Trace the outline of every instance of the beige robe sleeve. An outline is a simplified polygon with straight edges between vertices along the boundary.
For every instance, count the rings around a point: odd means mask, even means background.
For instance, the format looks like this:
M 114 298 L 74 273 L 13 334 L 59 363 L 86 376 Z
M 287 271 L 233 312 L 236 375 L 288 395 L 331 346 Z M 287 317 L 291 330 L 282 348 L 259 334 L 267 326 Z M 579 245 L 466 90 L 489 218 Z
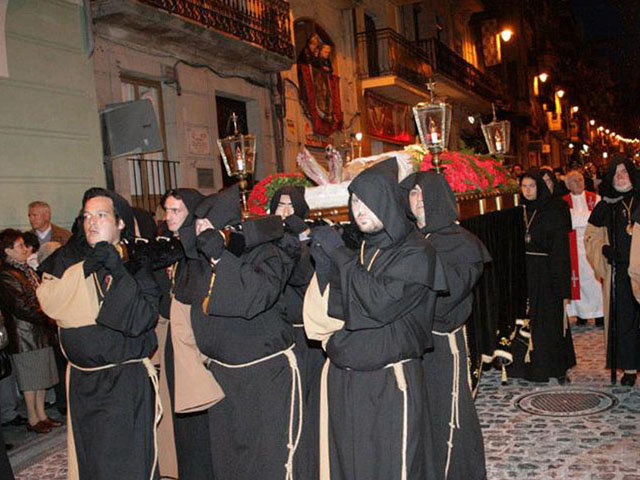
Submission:
M 203 411 L 209 408 L 224 398 L 224 392 L 209 370 L 203 365 L 206 358 L 199 350 L 197 346 L 191 323 L 190 312 L 191 306 L 182 303 L 172 298 L 170 314 L 171 332 L 171 337 L 174 354 L 175 400 L 174 411 L 178 413 L 186 413 Z
M 36 292 L 41 308 L 50 318 L 54 319 L 60 328 L 76 328 L 95 324 L 100 309 L 95 282 L 92 276 L 85 277 L 83 269 L 83 262 L 79 262 L 68 268 L 60 278 L 45 273 L 41 284 Z
M 322 342 L 324 346 L 334 332 L 342 329 L 344 325 L 344 321 L 328 316 L 329 285 L 325 290 L 324 294 L 320 292 L 319 286 L 316 274 L 314 274 L 305 293 L 303 307 L 303 318 L 305 331 L 308 338 Z
M 603 309 L 605 325 L 604 331 L 605 337 L 605 345 L 607 345 L 608 326 L 610 305 L 611 267 L 602 253 L 602 247 L 609 244 L 608 233 L 606 227 L 596 227 L 589 223 L 585 231 L 584 239 L 586 252 L 586 256 L 594 271 L 595 278 L 603 284 Z
M 628 271 L 634 296 L 639 303 L 640 301 L 640 223 L 634 223 L 632 237 L 630 256 L 630 262 Z

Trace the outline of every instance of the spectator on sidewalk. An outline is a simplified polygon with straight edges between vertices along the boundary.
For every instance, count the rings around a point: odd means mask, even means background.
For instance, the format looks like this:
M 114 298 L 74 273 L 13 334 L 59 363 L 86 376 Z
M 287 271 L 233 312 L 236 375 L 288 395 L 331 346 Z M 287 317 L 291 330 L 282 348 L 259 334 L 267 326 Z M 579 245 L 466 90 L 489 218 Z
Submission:
M 34 201 L 29 204 L 28 216 L 32 228 L 31 232 L 36 234 L 41 245 L 50 241 L 55 241 L 64 245 L 71 236 L 71 232 L 68 230 L 51 223 L 51 208 L 48 203 L 41 201 Z

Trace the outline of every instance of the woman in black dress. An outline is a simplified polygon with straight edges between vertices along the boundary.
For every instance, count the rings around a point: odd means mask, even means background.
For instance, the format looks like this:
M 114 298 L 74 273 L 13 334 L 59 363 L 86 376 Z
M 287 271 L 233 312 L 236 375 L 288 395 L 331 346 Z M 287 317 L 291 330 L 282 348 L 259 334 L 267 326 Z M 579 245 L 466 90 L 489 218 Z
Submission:
M 564 310 L 566 300 L 570 298 L 570 259 L 568 234 L 571 228 L 568 212 L 559 202 L 555 202 L 540 172 L 534 169 L 527 172 L 521 180 L 521 201 L 524 206 L 525 232 L 526 270 L 528 289 L 528 309 L 529 325 L 520 330 L 526 335 L 530 334 L 526 351 L 523 355 L 517 355 L 510 370 L 510 376 L 523 378 L 537 382 L 547 382 L 551 377 L 556 378 L 561 385 L 567 381 L 567 371 L 577 364 L 570 329 Z

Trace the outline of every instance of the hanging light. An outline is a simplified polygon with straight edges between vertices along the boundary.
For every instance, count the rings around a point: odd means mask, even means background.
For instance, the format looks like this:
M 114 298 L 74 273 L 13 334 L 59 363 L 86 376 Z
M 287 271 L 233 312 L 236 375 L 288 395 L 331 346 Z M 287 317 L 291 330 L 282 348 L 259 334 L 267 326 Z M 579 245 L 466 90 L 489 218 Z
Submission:
M 604 159 L 608 158 L 608 152 L 603 152 L 602 156 Z
M 493 116 L 492 122 L 488 124 L 482 124 L 481 128 L 490 154 L 495 155 L 501 155 L 505 154 L 509 151 L 510 137 L 510 122 L 506 120 L 501 121 L 497 121 L 495 106 L 495 104 L 492 104 Z
M 467 117 L 469 123 L 473 125 L 474 123 L 475 125 L 475 116 L 471 115 L 469 115 L 468 118 Z
M 610 129 L 606 129 L 605 132 L 607 135 L 610 134 Z
M 227 173 L 230 177 L 238 177 L 244 209 L 247 209 L 246 199 L 247 187 L 247 177 L 254 173 L 254 166 L 256 155 L 256 139 L 254 135 L 250 134 L 240 134 L 238 130 L 237 117 L 234 111 L 230 118 L 234 128 L 234 134 L 222 139 L 218 139 L 217 142 Z
M 437 102 L 434 100 L 435 88 L 435 83 L 431 81 L 428 85 L 431 99 L 429 103 L 422 102 L 413 107 L 414 117 L 418 128 L 418 132 L 423 146 L 431 152 L 433 156 L 432 162 L 436 173 L 441 173 L 442 169 L 439 154 L 447 148 L 450 131 L 451 117 L 451 106 L 444 102 Z
M 558 97 L 559 98 L 563 98 L 565 94 L 565 91 L 561 89 L 556 92 L 556 93 Z
M 544 72 L 540 74 L 539 73 L 538 77 L 542 83 L 545 83 L 547 80 L 549 76 L 547 73 Z
M 500 34 L 501 37 L 504 42 L 509 42 L 513 35 L 513 31 L 511 29 L 507 28 L 503 30 L 502 31 Z
M 594 126 L 595 124 L 595 120 L 593 119 L 592 118 L 589 122 L 591 126 Z

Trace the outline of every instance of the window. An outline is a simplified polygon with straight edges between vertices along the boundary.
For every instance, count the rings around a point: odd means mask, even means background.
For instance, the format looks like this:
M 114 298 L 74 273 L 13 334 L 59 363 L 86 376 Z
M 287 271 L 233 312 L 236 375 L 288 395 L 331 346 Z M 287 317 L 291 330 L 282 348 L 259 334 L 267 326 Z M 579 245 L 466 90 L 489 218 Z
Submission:
M 121 77 L 122 101 L 146 99 L 150 100 L 154 108 L 161 135 L 165 144 L 165 150 L 151 154 L 135 155 L 128 158 L 131 197 L 132 205 L 149 211 L 153 212 L 157 206 L 162 195 L 168 190 L 177 186 L 177 162 L 168 162 L 166 154 L 166 138 L 164 126 L 164 116 L 161 87 L 159 82 L 128 77 Z

